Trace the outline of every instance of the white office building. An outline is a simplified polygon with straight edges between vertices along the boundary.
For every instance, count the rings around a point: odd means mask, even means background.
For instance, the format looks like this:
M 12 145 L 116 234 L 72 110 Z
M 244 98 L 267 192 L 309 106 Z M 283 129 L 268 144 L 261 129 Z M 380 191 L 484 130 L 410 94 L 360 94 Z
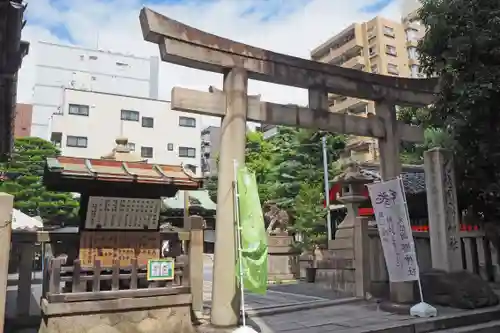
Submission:
M 139 154 L 150 162 L 162 164 L 187 164 L 194 166 L 197 174 L 201 176 L 201 123 L 201 116 L 170 110 L 170 102 L 142 97 L 130 96 L 109 93 L 95 92 L 69 88 L 63 88 L 61 92 L 62 103 L 59 111 L 52 116 L 50 140 L 60 148 L 63 155 L 88 158 L 99 158 L 108 153 L 116 146 L 115 141 L 116 137 L 124 137 L 128 138 L 130 148 Z
M 159 61 L 158 57 L 145 58 L 93 49 L 88 49 L 74 46 L 60 45 L 43 42 L 38 42 L 36 46 L 36 76 L 32 101 L 33 109 L 31 135 L 46 139 L 50 139 L 52 115 L 61 112 L 67 103 L 65 99 L 66 95 L 65 90 L 69 88 L 90 91 L 127 95 L 154 99 L 158 99 L 158 85 Z

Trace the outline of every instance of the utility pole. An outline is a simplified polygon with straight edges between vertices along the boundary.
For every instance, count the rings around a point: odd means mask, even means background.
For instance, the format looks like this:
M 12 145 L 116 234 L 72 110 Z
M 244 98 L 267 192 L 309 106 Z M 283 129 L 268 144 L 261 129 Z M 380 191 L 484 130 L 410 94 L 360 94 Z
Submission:
M 328 241 L 332 240 L 332 230 L 330 210 L 329 190 L 329 186 L 328 163 L 328 158 L 326 140 L 326 136 L 325 134 L 322 138 L 323 161 L 324 171 L 324 182 L 325 200 L 327 211 L 327 225 Z

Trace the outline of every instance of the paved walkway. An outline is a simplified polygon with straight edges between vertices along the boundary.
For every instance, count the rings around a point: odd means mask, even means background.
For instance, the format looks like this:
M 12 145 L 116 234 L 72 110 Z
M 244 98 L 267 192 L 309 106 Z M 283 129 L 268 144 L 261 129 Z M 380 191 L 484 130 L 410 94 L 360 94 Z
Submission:
M 286 306 L 307 303 L 326 301 L 336 299 L 333 294 L 325 293 L 327 297 L 319 297 L 320 291 L 311 290 L 314 288 L 309 288 L 304 284 L 299 284 L 295 285 L 290 285 L 270 286 L 266 294 L 264 295 L 258 295 L 249 293 L 245 293 L 245 304 L 247 309 L 257 310 L 259 309 L 280 306 Z M 205 306 L 209 308 L 211 304 L 212 281 L 204 281 L 204 300 Z
M 269 285 L 266 295 L 258 295 L 249 293 L 245 293 L 245 304 L 247 309 L 255 310 L 277 306 L 281 306 L 296 305 L 305 303 L 320 302 L 344 298 L 344 295 L 335 294 L 330 290 L 323 289 L 317 285 L 300 282 L 293 284 Z M 204 300 L 205 306 L 209 308 L 211 304 L 212 280 L 212 263 L 205 261 L 204 266 Z
M 368 302 L 360 301 L 354 303 L 335 305 L 326 307 L 279 314 L 258 318 L 251 318 L 252 326 L 257 325 L 256 329 L 262 333 L 327 333 L 331 332 L 340 333 L 353 333 L 368 332 L 371 330 L 400 326 L 422 320 L 408 316 L 391 314 L 379 310 L 376 304 Z M 462 310 L 438 308 L 439 316 L 461 312 Z

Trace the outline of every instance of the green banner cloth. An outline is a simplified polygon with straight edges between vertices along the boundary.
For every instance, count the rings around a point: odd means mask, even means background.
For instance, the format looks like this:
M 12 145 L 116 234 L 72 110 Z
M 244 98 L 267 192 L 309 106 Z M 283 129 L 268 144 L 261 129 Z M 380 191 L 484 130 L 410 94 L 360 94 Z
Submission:
M 244 289 L 257 294 L 266 294 L 268 275 L 268 254 L 267 233 L 265 228 L 264 217 L 262 212 L 255 175 L 244 166 L 237 169 L 237 184 L 239 208 L 239 219 L 241 231 L 241 236 L 243 276 L 243 281 Z M 238 278 L 240 278 L 238 261 L 237 268 Z

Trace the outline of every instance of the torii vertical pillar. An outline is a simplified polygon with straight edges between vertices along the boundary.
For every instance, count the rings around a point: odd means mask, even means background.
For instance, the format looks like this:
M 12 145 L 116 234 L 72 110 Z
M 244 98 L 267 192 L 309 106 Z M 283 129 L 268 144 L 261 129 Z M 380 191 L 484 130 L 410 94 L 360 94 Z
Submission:
M 211 322 L 214 326 L 225 327 L 237 325 L 239 319 L 240 299 L 236 281 L 236 259 L 233 182 L 234 178 L 234 161 L 243 166 L 245 159 L 247 103 L 248 74 L 243 68 L 234 68 L 224 74 L 224 84 L 223 88 L 226 100 L 226 113 L 222 120 L 221 133 L 220 156 L 218 170 L 217 211 L 216 218 L 214 272 L 212 295 Z
M 8 268 L 10 255 L 11 243 L 12 221 L 13 199 L 12 195 L 5 193 L 0 193 L 0 333 L 4 333 L 4 324 L 6 309 L 6 299 L 8 276 Z
M 381 117 L 384 121 L 384 125 L 386 133 L 385 137 L 378 140 L 380 153 L 381 176 L 383 180 L 390 180 L 400 176 L 402 170 L 400 158 L 400 137 L 396 115 L 395 105 L 386 101 L 376 101 L 375 108 L 376 115 Z M 400 304 L 409 305 L 414 301 L 414 282 L 390 282 L 390 299 L 392 303 L 386 310 L 395 312 L 404 311 L 408 313 L 404 307 L 399 307 Z

